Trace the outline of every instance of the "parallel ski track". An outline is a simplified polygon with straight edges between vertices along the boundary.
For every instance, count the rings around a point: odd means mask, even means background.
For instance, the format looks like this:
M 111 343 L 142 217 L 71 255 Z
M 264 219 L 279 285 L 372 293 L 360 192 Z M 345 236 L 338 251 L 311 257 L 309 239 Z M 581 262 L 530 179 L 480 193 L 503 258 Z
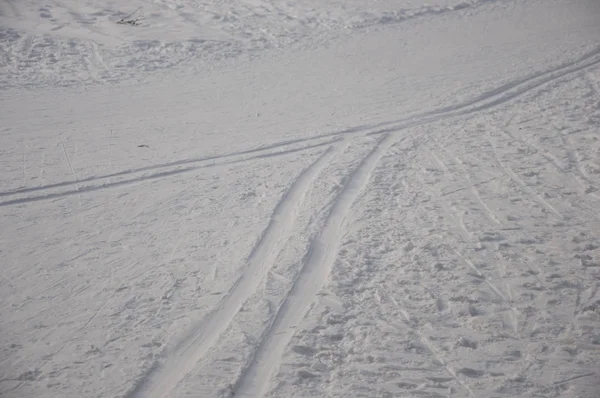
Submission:
M 130 176 L 129 178 L 112 182 L 105 182 L 97 183 L 97 180 L 127 175 L 130 174 L 125 172 L 99 177 L 95 177 L 73 181 L 64 182 L 38 187 L 25 188 L 19 190 L 0 193 L 0 197 L 38 191 L 46 192 L 35 196 L 29 196 L 22 198 L 10 199 L 0 203 L 0 207 L 23 204 L 38 201 L 49 200 L 73 195 L 77 195 L 112 188 L 178 175 L 199 170 L 200 169 L 244 163 L 254 160 L 287 155 L 308 150 L 330 145 L 340 140 L 339 137 L 325 142 L 304 146 L 297 148 L 293 148 L 282 150 L 278 152 L 269 152 L 267 149 L 247 151 L 249 153 L 259 152 L 252 156 L 234 154 L 221 157 L 208 158 L 196 161 L 205 163 L 186 167 L 176 167 L 172 170 L 167 170 L 148 174 L 144 174 L 138 177 Z M 75 184 L 75 188 L 56 192 L 47 192 L 53 188 L 68 186 Z
M 307 139 L 273 145 L 270 148 L 327 137 L 339 137 L 345 135 L 382 135 L 382 139 L 352 174 L 331 209 L 330 213 L 317 238 L 312 244 L 306 260 L 292 286 L 263 335 L 261 342 L 250 362 L 233 387 L 233 395 L 258 397 L 263 394 L 274 371 L 278 366 L 285 348 L 293 334 L 293 328 L 303 319 L 315 297 L 325 283 L 335 260 L 350 208 L 368 182 L 373 171 L 384 154 L 393 144 L 398 132 L 407 128 L 425 125 L 445 119 L 477 113 L 503 104 L 542 86 L 600 63 L 600 47 L 577 60 L 499 87 L 469 101 L 453 106 L 446 107 L 411 117 L 370 126 L 362 126 L 335 133 L 331 133 Z M 221 334 L 229 325 L 247 298 L 256 291 L 257 286 L 265 276 L 293 228 L 294 213 L 303 199 L 306 192 L 336 151 L 333 145 L 314 163 L 302 173 L 276 208 L 270 223 L 263 236 L 251 255 L 247 267 L 215 310 L 189 333 L 161 363 L 157 363 L 140 381 L 127 398 L 166 397 L 216 342 Z M 200 161 L 196 159 L 168 164 L 173 165 Z M 166 166 L 157 164 L 143 169 L 148 170 Z M 262 150 L 257 149 L 230 155 L 233 156 Z
M 475 99 L 457 106 L 444 108 L 424 115 L 411 121 L 402 126 L 391 127 L 371 134 L 384 134 L 383 138 L 350 177 L 342 192 L 334 204 L 329 215 L 316 241 L 312 244 L 306 261 L 268 328 L 264 333 L 261 342 L 249 364 L 242 373 L 233 389 L 233 396 L 258 397 L 264 394 L 274 370 L 278 367 L 285 348 L 293 336 L 296 327 L 303 319 L 314 299 L 325 283 L 333 266 L 339 248 L 340 240 L 351 206 L 368 182 L 373 171 L 381 158 L 394 142 L 395 133 L 402 129 L 426 124 L 448 118 L 476 113 L 505 103 L 545 84 L 599 63 L 600 48 L 596 50 L 576 62 L 514 82 L 491 91 Z M 491 288 L 506 301 L 504 297 L 494 285 L 486 279 Z M 472 391 L 465 386 L 472 396 Z
M 277 311 L 270 326 L 264 334 L 261 343 L 249 365 L 243 373 L 238 382 L 234 387 L 234 395 L 242 397 L 261 397 L 273 371 L 279 365 L 281 357 L 297 326 L 304 317 L 314 299 L 325 283 L 336 259 L 341 239 L 351 207 L 370 179 L 372 173 L 381 158 L 394 141 L 392 134 L 386 134 L 352 174 L 334 203 L 319 235 L 311 245 L 308 256 L 285 299 Z
M 298 208 L 300 207 L 310 186 L 335 154 L 342 150 L 345 145 L 338 145 L 329 147 L 320 157 L 301 173 L 277 205 L 271 217 L 270 223 L 249 257 L 247 266 L 217 307 L 189 332 L 178 345 L 139 382 L 137 386 L 127 397 L 134 398 L 167 397 L 175 387 L 195 366 L 204 356 L 230 324 L 248 297 L 254 293 L 265 276 L 290 236 Z
M 600 64 L 600 46 L 592 51 L 575 60 L 511 82 L 489 91 L 473 99 L 457 104 L 395 120 L 371 125 L 363 125 L 350 128 L 340 131 L 317 135 L 307 138 L 293 140 L 276 143 L 265 147 L 213 156 L 194 158 L 147 166 L 79 180 L 78 184 L 116 177 L 124 177 L 132 174 L 211 161 L 223 161 L 227 159 L 257 153 L 295 144 L 299 144 L 326 138 L 337 138 L 348 135 L 371 135 L 384 134 L 457 116 L 463 116 L 490 109 L 517 98 L 533 90 L 552 82 L 594 66 Z M 0 203 L 0 207 L 25 203 L 81 193 L 83 191 L 71 190 L 70 191 L 9 200 Z M 0 192 L 0 197 L 27 193 L 74 185 L 72 180 L 49 185 L 25 188 L 11 191 Z M 131 178 L 131 182 L 141 181 L 175 175 L 187 171 L 194 170 L 200 167 L 190 167 L 182 169 L 165 171 L 146 176 Z M 111 183 L 93 186 L 88 192 L 113 186 Z M 327 145 L 320 143 L 311 146 Z M 120 182 L 115 185 L 122 185 L 126 182 Z

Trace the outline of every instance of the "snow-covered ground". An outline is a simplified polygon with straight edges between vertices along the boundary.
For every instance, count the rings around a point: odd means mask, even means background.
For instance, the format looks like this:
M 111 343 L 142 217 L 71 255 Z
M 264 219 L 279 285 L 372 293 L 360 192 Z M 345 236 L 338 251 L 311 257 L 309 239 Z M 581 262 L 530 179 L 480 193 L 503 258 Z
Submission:
M 599 397 L 600 389 L 600 3 L 596 0 L 301 0 L 233 0 L 229 1 L 143 0 L 125 3 L 112 0 L 0 0 L 0 396 L 5 397 L 432 397 Z

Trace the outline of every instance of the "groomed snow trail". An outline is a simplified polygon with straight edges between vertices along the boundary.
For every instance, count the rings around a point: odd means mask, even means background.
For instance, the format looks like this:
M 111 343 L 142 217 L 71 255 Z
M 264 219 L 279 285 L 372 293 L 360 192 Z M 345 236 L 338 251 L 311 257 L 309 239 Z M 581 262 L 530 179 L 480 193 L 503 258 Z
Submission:
M 369 180 L 371 174 L 381 157 L 393 142 L 392 135 L 387 135 L 382 138 L 371 152 L 361 163 L 349 178 L 333 205 L 322 229 L 317 238 L 311 243 L 308 256 L 305 263 L 300 270 L 289 292 L 276 312 L 271 325 L 265 334 L 250 364 L 233 390 L 235 395 L 242 396 L 258 396 L 262 395 L 269 379 L 293 333 L 293 328 L 302 320 L 316 296 L 325 283 L 338 252 L 341 235 L 344 229 L 350 208 Z
M 313 179 L 317 177 L 326 163 L 335 155 L 341 145 L 330 147 L 300 174 L 276 206 L 267 228 L 250 255 L 246 267 L 215 309 L 190 330 L 171 352 L 167 351 L 166 358 L 162 359 L 138 385 L 130 395 L 132 397 L 164 397 L 169 395 L 171 391 L 194 367 L 212 346 L 229 325 L 248 297 L 255 292 L 260 282 L 264 279 L 281 247 L 288 237 L 291 229 L 294 225 L 295 213 Z
M 295 326 L 302 320 L 316 296 L 325 283 L 339 248 L 339 241 L 351 206 L 369 180 L 370 175 L 379 160 L 393 143 L 394 134 L 388 130 L 413 128 L 442 120 L 479 112 L 502 104 L 548 83 L 597 64 L 600 51 L 595 50 L 571 63 L 554 68 L 486 93 L 474 100 L 415 117 L 410 121 L 365 134 L 385 134 L 373 151 L 362 161 L 355 172 L 349 176 L 345 186 L 333 205 L 321 231 L 311 244 L 307 258 L 263 335 L 250 363 L 231 391 L 236 396 L 262 396 L 268 384 L 269 379 L 292 335 Z M 231 322 L 244 303 L 256 290 L 259 284 L 265 277 L 276 255 L 283 250 L 282 246 L 294 225 L 293 215 L 312 182 L 331 158 L 335 147 L 331 147 L 308 168 L 298 178 L 276 207 L 269 226 L 250 256 L 247 268 L 220 305 L 183 339 L 166 358 L 154 367 L 131 394 L 132 397 L 167 396 L 204 356 Z M 462 261 L 488 285 L 501 300 L 506 301 L 505 296 L 477 268 L 471 261 L 461 256 Z M 560 213 L 536 193 L 535 198 L 544 206 L 561 218 Z M 455 370 L 448 368 L 451 375 L 456 378 Z M 472 395 L 472 391 L 468 387 L 462 386 Z M 520 179 L 518 184 L 527 189 Z
M 126 398 L 231 397 L 597 397 L 600 390 L 600 244 L 600 8 L 594 0 L 439 0 L 348 1 L 307 1 L 300 4 L 278 1 L 142 1 L 133 14 L 108 1 L 49 1 L 45 3 L 7 1 L 0 5 L 0 105 L 2 120 L 0 131 L 0 248 L 5 264 L 0 271 L 0 395 L 4 397 L 122 397 Z M 115 24 L 122 17 L 135 18 L 136 25 Z

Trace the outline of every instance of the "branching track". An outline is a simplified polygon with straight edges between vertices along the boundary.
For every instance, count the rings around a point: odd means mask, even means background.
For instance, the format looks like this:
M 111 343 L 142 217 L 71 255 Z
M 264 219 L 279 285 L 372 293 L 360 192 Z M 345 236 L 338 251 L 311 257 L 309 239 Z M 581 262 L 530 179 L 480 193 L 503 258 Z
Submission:
M 129 398 L 167 397 L 217 342 L 249 297 L 254 294 L 293 232 L 296 214 L 309 190 L 328 165 L 332 164 L 345 147 L 348 140 L 340 138 L 354 135 L 361 138 L 371 134 L 381 136 L 372 149 L 345 178 L 338 195 L 330 206 L 328 214 L 319 231 L 312 239 L 308 253 L 291 286 L 262 334 L 261 340 L 231 391 L 236 396 L 258 397 L 266 392 L 270 378 L 277 368 L 297 325 L 301 322 L 319 292 L 325 284 L 336 259 L 341 239 L 353 204 L 367 185 L 380 160 L 386 152 L 400 137 L 400 133 L 408 128 L 484 111 L 517 98 L 544 85 L 600 63 L 600 48 L 577 60 L 513 82 L 497 88 L 469 101 L 424 113 L 420 115 L 372 126 L 364 126 L 307 140 L 276 144 L 268 148 L 256 149 L 215 158 L 222 162 L 251 160 L 254 156 L 275 156 L 278 154 L 265 151 L 298 144 L 302 146 L 290 150 L 298 151 L 319 146 L 326 147 L 325 151 L 306 169 L 297 178 L 275 208 L 270 223 L 249 257 L 244 271 L 215 309 L 197 325 L 145 375 L 141 378 Z M 207 159 L 196 159 L 119 173 L 124 175 L 167 167 L 173 167 L 195 162 L 202 162 Z M 54 197 L 47 195 L 2 202 L 1 206 Z M 202 167 L 202 165 L 157 173 L 160 177 Z M 326 138 L 331 140 L 303 147 L 307 141 Z M 481 205 L 487 210 L 493 223 L 500 224 L 480 198 Z M 558 216 L 558 212 L 539 197 L 541 202 Z M 484 279 L 497 294 L 505 299 L 496 287 Z M 72 183 L 56 184 L 65 187 Z M 465 383 L 464 388 L 473 394 Z M 16 194 L 9 192 L 0 196 Z

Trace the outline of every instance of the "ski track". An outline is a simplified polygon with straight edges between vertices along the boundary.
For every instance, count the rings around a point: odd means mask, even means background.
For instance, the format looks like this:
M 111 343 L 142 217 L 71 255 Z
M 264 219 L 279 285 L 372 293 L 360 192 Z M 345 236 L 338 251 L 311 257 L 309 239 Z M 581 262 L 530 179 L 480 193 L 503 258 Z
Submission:
M 270 157 L 287 154 L 331 144 L 339 140 L 337 137 L 329 141 L 324 142 L 302 147 L 286 149 L 279 152 L 268 152 L 274 149 L 278 149 L 284 147 L 316 140 L 323 138 L 321 136 L 312 138 L 293 140 L 281 142 L 270 145 L 248 150 L 230 153 L 175 161 L 136 168 L 99 176 L 94 176 L 78 180 L 78 184 L 100 180 L 125 176 L 137 173 L 190 164 L 212 162 L 208 166 L 243 162 L 263 157 Z M 26 193 L 73 185 L 76 181 L 65 181 L 58 183 L 34 187 L 24 188 L 10 191 L 0 192 L 0 197 Z M 244 155 L 258 154 L 250 158 Z M 222 163 L 215 163 L 218 161 L 226 161 Z M 232 160 L 226 160 L 230 158 L 235 158 Z
M 163 171 L 131 178 L 119 181 L 110 182 L 94 185 L 80 185 L 86 182 L 96 182 L 97 180 L 116 177 L 116 176 L 129 175 L 129 173 L 123 172 L 105 176 L 65 182 L 39 187 L 27 188 L 15 191 L 0 193 L 0 197 L 18 194 L 25 192 L 40 191 L 48 190 L 57 187 L 71 186 L 75 182 L 75 189 L 59 192 L 8 200 L 0 202 L 0 207 L 52 199 L 85 193 L 128 185 L 141 182 L 148 181 L 195 171 L 200 169 L 244 163 L 254 160 L 287 155 L 324 146 L 330 145 L 335 142 L 339 141 L 339 138 L 327 142 L 290 149 L 278 152 L 274 152 L 260 153 L 254 156 L 230 160 L 217 163 L 217 160 L 228 158 L 229 156 L 212 159 L 212 163 L 208 160 L 203 160 L 206 164 L 196 166 L 175 168 L 174 170 Z
M 413 331 L 421 344 L 425 347 L 427 352 L 438 362 L 440 363 L 447 373 L 451 376 L 453 380 L 467 392 L 469 396 L 476 397 L 473 391 L 457 374 L 456 370 L 451 366 L 447 362 L 444 358 L 427 339 L 424 335 L 423 330 L 413 318 L 405 306 L 393 297 L 386 288 L 379 288 L 378 291 L 382 292 L 385 297 L 392 303 L 393 307 L 401 313 L 407 326 Z M 400 329 L 399 327 L 392 323 L 389 323 L 393 328 Z
M 491 136 L 489 142 L 493 149 L 495 156 L 497 162 L 506 175 L 526 194 L 536 201 L 550 212 L 556 215 L 560 219 L 564 219 L 563 215 L 553 206 L 539 194 L 532 189 L 514 172 L 510 166 L 501 160 L 497 154 L 497 150 L 496 146 L 493 142 Z
M 456 156 L 455 159 L 461 167 L 463 174 L 467 180 L 472 192 L 474 197 L 477 199 L 481 206 L 485 211 L 489 219 L 498 225 L 503 225 L 496 216 L 494 211 L 490 209 L 483 199 L 479 191 L 476 186 L 473 182 L 463 162 L 460 158 Z
M 378 135 L 436 122 L 449 117 L 464 116 L 492 108 L 505 103 L 544 85 L 590 67 L 600 64 L 600 47 L 576 60 L 512 82 L 491 90 L 473 99 L 454 106 L 443 107 L 439 109 L 392 121 L 370 125 L 362 125 L 335 132 L 317 135 L 307 138 L 286 141 L 259 148 L 219 155 L 181 160 L 172 162 L 157 164 L 119 172 L 72 181 L 66 181 L 49 185 L 25 188 L 11 191 L 0 192 L 0 197 L 21 194 L 106 179 L 165 168 L 205 162 L 214 162 L 270 150 L 290 145 L 299 144 L 316 140 L 330 138 L 334 140 L 347 135 Z M 44 196 L 29 197 L 0 202 L 0 207 L 65 196 L 86 191 L 84 186 L 82 190 Z M 194 168 L 190 168 L 158 173 L 148 176 L 130 179 L 132 183 L 148 179 L 153 179 L 188 171 Z M 109 183 L 90 189 L 95 190 L 113 186 Z M 311 146 L 328 145 L 327 142 Z M 295 150 L 281 152 L 281 154 L 289 153 Z M 125 182 L 118 182 L 122 186 Z M 304 149 L 299 147 L 296 151 Z
M 470 260 L 462 254 L 457 249 L 452 249 L 454 252 L 470 270 L 488 286 L 500 300 L 508 306 L 511 312 L 511 326 L 514 333 L 519 333 L 519 320 L 520 312 L 511 304 L 510 291 L 510 287 L 507 288 L 508 292 L 508 297 L 503 293 L 499 287 Z M 503 226 L 491 210 L 483 201 L 479 193 L 476 189 L 467 172 L 461 159 L 457 157 L 454 158 L 461 167 L 463 173 L 467 179 L 469 185 L 474 191 L 474 196 L 476 196 L 488 216 L 489 220 L 499 226 Z M 458 223 L 454 216 L 454 212 L 449 211 L 449 207 L 446 203 L 442 202 L 442 206 L 449 217 L 458 228 L 464 237 L 469 237 L 466 240 L 467 244 L 474 244 L 472 236 L 466 228 L 461 218 Z M 433 152 L 429 151 L 430 156 L 435 162 L 444 166 L 445 172 L 449 173 L 449 170 L 440 158 L 434 155 Z M 428 188 L 427 188 L 433 196 L 437 196 Z M 440 200 L 442 195 L 437 195 Z M 455 178 L 450 177 L 452 181 Z
M 383 137 L 352 174 L 333 205 L 326 221 L 318 237 L 312 242 L 305 262 L 287 295 L 275 315 L 251 361 L 234 387 L 232 395 L 244 397 L 261 397 L 273 372 L 278 366 L 286 346 L 293 335 L 295 328 L 304 317 L 314 299 L 325 283 L 334 264 L 349 212 L 353 204 L 368 182 L 373 171 L 386 150 L 394 143 L 394 134 L 388 134 Z
M 138 384 L 133 392 L 127 396 L 133 398 L 166 397 L 187 374 L 194 368 L 197 363 L 215 343 L 231 322 L 249 296 L 255 292 L 261 282 L 265 277 L 292 230 L 297 210 L 303 201 L 306 193 L 312 182 L 333 157 L 343 149 L 343 145 L 329 147 L 318 159 L 302 172 L 275 208 L 269 225 L 249 257 L 247 266 L 217 308 L 193 328 L 183 340 L 157 364 L 150 371 Z
M 38 201 L 49 200 L 178 175 L 209 167 L 222 166 L 296 153 L 326 147 L 322 153 L 297 176 L 275 207 L 265 230 L 248 257 L 245 268 L 218 305 L 203 319 L 197 323 L 141 377 L 126 398 L 167 398 L 214 346 L 232 322 L 248 298 L 255 294 L 294 231 L 296 218 L 309 190 L 324 171 L 349 144 L 345 137 L 379 135 L 379 141 L 351 173 L 334 201 L 320 230 L 312 241 L 297 275 L 262 334 L 260 341 L 232 388 L 232 395 L 239 397 L 259 397 L 266 393 L 271 379 L 280 365 L 284 353 L 298 326 L 306 316 L 319 293 L 326 283 L 336 260 L 352 206 L 364 191 L 381 159 L 398 139 L 400 131 L 456 117 L 472 115 L 504 104 L 551 83 L 600 64 L 600 47 L 576 60 L 508 83 L 464 102 L 396 120 L 272 144 L 268 146 L 227 154 L 157 164 L 78 180 L 63 140 L 62 145 L 73 180 L 3 192 L 0 196 L 10 198 L 0 203 L 0 207 L 25 204 Z M 461 379 L 439 351 L 427 338 L 424 330 L 415 323 L 405 306 L 384 290 L 385 294 L 402 315 L 430 354 L 470 396 L 476 396 L 471 387 Z M 528 145 L 549 161 L 563 175 L 572 176 L 587 195 L 597 197 L 584 191 L 590 180 L 575 148 L 569 155 L 577 168 L 573 174 L 549 151 L 529 140 L 517 137 L 507 129 L 503 133 Z M 565 219 L 562 213 L 522 179 L 500 155 L 491 134 L 488 138 L 496 161 L 506 176 L 525 194 L 559 219 Z M 515 334 L 519 334 L 519 311 L 511 304 L 513 297 L 509 287 L 506 295 L 477 265 L 455 248 L 450 248 L 464 263 L 512 312 L 512 327 Z M 472 232 L 468 230 L 461 215 L 450 203 L 443 200 L 444 193 L 424 188 L 437 200 L 466 245 L 475 245 Z M 470 190 L 491 223 L 500 226 L 504 225 L 485 201 L 460 158 L 455 156 L 455 160 L 468 184 Z M 91 49 L 93 59 L 86 59 L 91 76 L 100 81 L 96 71 L 107 68 L 95 43 Z M 445 173 L 452 174 L 446 163 L 432 151 L 428 151 L 431 158 Z M 596 375 L 596 373 L 586 373 L 554 382 L 557 387 L 568 382 Z M 76 333 L 84 330 L 104 308 L 105 301 Z M 14 282 L 0 271 L 1 275 L 14 290 Z M 35 43 L 34 38 L 28 38 L 29 54 Z M 427 14 L 442 14 L 448 11 L 427 10 Z M 26 175 L 26 158 L 24 154 L 23 161 L 24 182 Z M 12 1 L 7 1 L 11 10 L 17 10 Z M 493 2 L 497 0 L 479 0 L 476 4 Z M 125 177 L 124 181 L 111 181 L 114 177 Z M 66 187 L 70 188 L 56 193 L 51 190 Z M 181 235 L 173 247 L 171 255 L 177 248 Z M 576 304 L 579 309 L 581 299 L 579 291 Z M 39 193 L 33 196 L 20 197 L 30 193 Z M 567 136 L 566 144 L 571 145 Z
M 572 154 L 572 146 L 566 138 L 559 134 L 560 138 L 566 149 L 569 163 L 575 162 L 577 167 L 575 171 L 571 172 L 573 168 L 572 164 L 566 167 L 563 167 L 558 159 L 549 151 L 541 146 L 536 144 L 530 140 L 520 137 L 516 134 L 511 133 L 506 128 L 500 131 L 515 141 L 519 141 L 532 148 L 551 163 L 556 170 L 563 175 L 574 180 L 580 188 L 582 192 L 579 196 L 583 201 L 586 196 L 596 199 L 600 199 L 599 197 L 592 192 L 589 192 L 590 187 L 594 189 L 588 177 L 583 174 L 581 166 L 576 156 Z M 580 205 L 586 208 L 594 218 L 600 219 L 590 207 L 586 204 L 581 203 Z M 569 200 L 568 203 L 573 204 Z

